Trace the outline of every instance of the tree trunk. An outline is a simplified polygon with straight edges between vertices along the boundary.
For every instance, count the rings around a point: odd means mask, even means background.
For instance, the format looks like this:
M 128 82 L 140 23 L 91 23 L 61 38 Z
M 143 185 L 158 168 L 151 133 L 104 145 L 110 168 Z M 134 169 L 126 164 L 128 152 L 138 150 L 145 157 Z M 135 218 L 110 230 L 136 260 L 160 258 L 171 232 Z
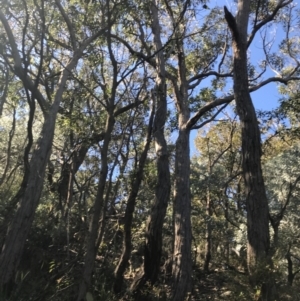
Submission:
M 15 273 L 17 270 L 21 256 L 23 252 L 24 246 L 33 221 L 35 212 L 38 205 L 43 186 L 44 177 L 47 164 L 50 156 L 55 126 L 56 118 L 65 84 L 70 73 L 77 63 L 77 62 L 80 57 L 80 52 L 77 52 L 63 72 L 60 79 L 58 88 L 53 105 L 47 115 L 38 141 L 30 162 L 30 171 L 26 188 L 19 201 L 19 205 L 16 213 L 8 229 L 5 242 L 3 246 L 0 258 L 0 286 L 5 289 L 6 286 L 10 286 Z
M 170 195 L 170 189 L 171 185 L 170 180 L 170 175 L 168 154 L 167 145 L 164 134 L 164 129 L 167 116 L 166 82 L 165 75 L 165 61 L 162 49 L 163 48 L 160 36 L 160 26 L 158 16 L 158 10 L 154 0 L 151 2 L 152 24 L 152 29 L 156 51 L 158 51 L 156 60 L 158 73 L 156 81 L 157 87 L 156 95 L 157 107 L 154 123 L 154 129 L 153 133 L 157 158 L 156 169 L 157 167 L 157 181 L 155 191 L 155 197 L 153 206 L 146 227 L 144 253 L 144 261 L 140 272 L 135 279 L 131 287 L 131 291 L 137 291 L 144 285 L 146 281 L 150 280 L 151 284 L 154 284 L 157 279 L 159 273 L 162 250 L 162 232 L 163 224 Z
M 190 150 L 189 146 L 190 140 L 190 131 L 186 126 L 190 115 L 188 99 L 188 87 L 186 79 L 186 68 L 182 40 L 178 37 L 177 42 L 178 62 L 179 68 L 178 73 L 178 79 L 172 81 L 176 97 L 176 104 L 178 115 L 178 137 L 176 142 L 175 155 L 175 173 L 173 214 L 174 224 L 174 238 L 173 259 L 172 270 L 173 292 L 172 301 L 181 301 L 185 299 L 186 294 L 190 291 L 191 287 L 192 260 L 191 253 L 191 219 L 190 176 Z
M 167 145 L 163 131 L 163 126 L 156 126 L 161 123 L 158 120 L 155 127 L 156 128 L 155 137 L 155 141 L 157 152 L 157 173 L 158 173 L 154 204 L 146 228 L 146 235 L 144 259 L 144 269 L 147 281 L 149 279 L 152 285 L 156 282 L 160 268 L 162 249 L 162 231 L 170 194 L 170 189 L 171 185 L 170 180 L 170 175 L 168 154 Z M 161 106 L 161 103 L 157 104 Z
M 175 171 L 174 205 L 174 245 L 172 270 L 173 282 L 173 301 L 181 301 L 185 299 L 186 294 L 191 288 L 192 259 L 191 256 L 191 221 L 190 219 L 191 209 L 189 183 L 190 168 L 189 145 L 189 131 L 182 129 L 180 129 L 178 138 L 176 144 Z
M 125 214 L 124 221 L 123 251 L 121 257 L 117 266 L 114 273 L 115 275 L 115 280 L 113 289 L 115 293 L 121 292 L 123 281 L 123 276 L 129 260 L 131 253 L 132 241 L 132 226 L 133 214 L 136 202 L 136 200 L 143 177 L 144 167 L 146 163 L 147 156 L 151 141 L 151 137 L 153 124 L 154 112 L 154 108 L 151 113 L 148 129 L 147 140 L 140 158 L 139 161 L 138 169 L 136 173 L 134 181 L 132 182 L 131 191 L 128 198 Z
M 233 58 L 234 84 L 234 93 L 236 104 L 237 112 L 239 116 L 242 130 L 242 162 L 243 174 L 245 183 L 247 211 L 247 263 L 251 281 L 254 286 L 267 281 L 270 275 L 267 272 L 267 266 L 270 262 L 268 256 L 270 244 L 269 229 L 269 222 L 268 218 L 269 214 L 268 205 L 261 165 L 261 141 L 260 132 L 256 115 L 249 91 L 248 86 L 247 51 L 247 30 L 250 11 L 250 1 L 246 0 L 238 0 L 238 11 L 236 20 L 228 10 L 224 7 L 226 20 L 233 36 L 233 43 L 232 43 L 234 59 Z M 268 300 L 274 300 L 269 295 Z
M 291 257 L 290 251 L 288 251 L 286 255 L 286 257 L 288 264 L 288 271 L 287 282 L 289 286 L 292 286 L 295 275 L 295 273 L 293 273 L 293 263 Z
M 99 224 L 100 217 L 103 210 L 104 204 L 104 196 L 106 184 L 106 180 L 108 171 L 108 153 L 109 145 L 111 138 L 111 134 L 114 127 L 115 121 L 113 114 L 113 108 L 111 108 L 107 118 L 104 137 L 103 141 L 103 145 L 101 149 L 101 165 L 98 188 L 97 189 L 97 194 L 94 205 L 93 209 L 93 213 L 90 224 L 89 229 L 89 235 L 87 239 L 85 262 L 83 274 L 82 279 L 79 286 L 79 290 L 77 300 L 78 301 L 84 300 L 87 290 L 91 282 L 92 273 L 94 266 L 94 262 L 96 257 L 97 249 L 97 245 L 96 243 L 98 234 Z
M 249 1 L 241 0 L 238 2 L 239 9 L 235 26 L 233 29 L 228 21 L 228 23 L 233 35 L 234 69 L 234 92 L 237 109 L 241 124 L 242 130 L 242 163 L 247 199 L 247 223 L 248 245 L 247 257 L 249 273 L 252 274 L 256 271 L 256 268 L 260 261 L 265 263 L 269 248 L 269 242 L 268 205 L 262 173 L 261 166 L 261 145 L 259 128 L 255 111 L 248 88 L 247 50 L 247 29 L 250 6 Z M 231 16 L 235 20 L 233 16 L 227 10 L 227 16 Z
M 207 192 L 206 211 L 206 219 L 207 217 L 206 226 L 206 231 L 205 240 L 206 238 L 205 247 L 205 255 L 204 268 L 204 272 L 208 273 L 209 271 L 209 264 L 212 256 L 211 253 L 211 245 L 212 233 L 211 220 L 212 216 L 211 211 L 211 206 L 210 193 L 209 188 L 207 188 Z

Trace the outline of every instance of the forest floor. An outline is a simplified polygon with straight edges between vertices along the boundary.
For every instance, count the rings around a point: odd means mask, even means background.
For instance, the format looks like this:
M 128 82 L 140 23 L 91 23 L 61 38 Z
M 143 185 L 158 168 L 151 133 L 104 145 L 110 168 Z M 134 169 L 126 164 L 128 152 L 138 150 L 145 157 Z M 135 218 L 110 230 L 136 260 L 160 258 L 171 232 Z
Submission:
M 247 301 L 252 300 L 259 300 L 260 288 L 254 290 L 249 283 L 248 277 L 245 273 L 236 270 L 231 267 L 222 266 L 222 268 L 206 273 L 199 271 L 195 273 L 194 285 L 194 289 L 191 300 L 195 301 L 218 300 L 222 300 L 239 301 L 243 300 Z M 278 284 L 276 287 L 280 298 L 276 301 L 300 301 L 300 288 L 295 286 L 291 287 L 282 284 Z
M 247 281 L 246 276 L 242 274 L 232 270 L 217 270 L 217 269 L 209 273 L 197 272 L 194 283 L 193 301 L 203 300 L 253 300 L 252 291 Z
M 191 295 L 185 300 L 192 301 L 216 301 L 220 300 L 237 301 L 259 301 L 260 288 L 254 289 L 250 286 L 247 273 L 237 270 L 230 266 L 222 265 L 224 266 L 216 268 L 208 273 L 204 273 L 203 270 L 194 268 L 193 283 L 193 290 Z M 168 285 L 161 283 L 152 288 L 145 289 L 138 298 L 134 300 L 153 301 L 165 301 L 170 300 L 171 292 Z M 276 287 L 280 296 L 277 301 L 300 301 L 300 288 L 296 286 L 290 287 L 278 284 Z M 126 301 L 133 300 L 131 297 L 127 296 L 127 297 L 120 299 Z

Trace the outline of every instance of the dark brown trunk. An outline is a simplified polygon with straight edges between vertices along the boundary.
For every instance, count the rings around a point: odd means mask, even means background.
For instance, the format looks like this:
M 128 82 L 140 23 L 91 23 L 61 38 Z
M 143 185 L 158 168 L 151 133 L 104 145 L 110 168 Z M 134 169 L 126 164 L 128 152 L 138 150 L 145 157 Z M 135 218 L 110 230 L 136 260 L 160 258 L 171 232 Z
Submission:
M 286 253 L 286 257 L 288 264 L 288 272 L 287 281 L 289 286 L 292 286 L 295 275 L 293 272 L 293 264 L 289 250 L 287 254 Z
M 247 212 L 247 263 L 250 276 L 250 280 L 253 286 L 262 284 L 261 296 L 263 300 L 274 300 L 274 282 L 268 271 L 268 266 L 271 262 L 268 254 L 270 246 L 269 227 L 269 213 L 268 204 L 262 172 L 261 165 L 261 137 L 255 110 L 251 98 L 248 87 L 247 48 L 247 31 L 250 8 L 250 2 L 246 0 L 238 0 L 238 12 L 236 20 L 225 6 L 225 17 L 232 33 L 233 39 L 232 45 L 234 58 L 233 62 L 234 80 L 234 93 L 237 111 L 240 119 L 242 140 L 242 166 L 245 185 Z
M 158 174 L 154 205 L 151 212 L 151 215 L 147 223 L 146 231 L 146 235 L 144 259 L 144 269 L 147 281 L 149 279 L 152 285 L 156 282 L 160 269 L 162 250 L 162 231 L 170 194 L 170 187 L 171 187 L 168 155 L 166 142 L 163 133 L 158 134 L 158 131 L 156 134 L 156 141 L 160 140 L 161 150 L 157 160 L 157 168 Z M 161 134 L 160 138 L 157 137 Z
M 299 269 L 294 272 L 293 271 L 293 262 L 291 257 L 292 257 L 290 250 L 292 245 L 290 244 L 288 248 L 288 250 L 285 257 L 287 259 L 288 265 L 288 271 L 287 282 L 289 286 L 292 286 L 293 284 L 294 279 L 296 275 L 300 272 L 300 269 Z
M 248 251 L 247 255 L 249 274 L 255 273 L 258 263 L 266 264 L 266 260 L 269 249 L 270 242 L 269 237 L 269 226 L 268 219 L 269 213 L 268 206 L 261 166 L 261 145 L 260 132 L 255 111 L 248 88 L 247 50 L 247 27 L 249 15 L 249 7 L 247 7 L 247 1 L 240 0 L 240 9 L 236 23 L 234 18 L 229 12 L 225 10 L 225 16 L 233 35 L 234 71 L 234 92 L 237 110 L 240 120 L 242 131 L 242 165 L 245 184 L 247 209 L 247 223 L 248 245 Z M 234 25 L 230 24 L 228 15 L 233 19 Z
M 154 135 L 157 158 L 157 182 L 155 190 L 155 195 L 154 204 L 151 211 L 151 214 L 147 222 L 145 237 L 146 238 L 144 248 L 144 261 L 140 271 L 134 281 L 131 287 L 131 291 L 135 292 L 141 288 L 148 279 L 153 284 L 156 282 L 159 271 L 161 262 L 162 244 L 162 230 L 170 193 L 170 176 L 168 154 L 166 141 L 164 135 L 164 128 L 166 116 L 165 88 L 163 84 L 159 86 L 163 89 L 157 91 L 159 100 L 157 103 L 158 108 L 156 113 L 154 125 Z

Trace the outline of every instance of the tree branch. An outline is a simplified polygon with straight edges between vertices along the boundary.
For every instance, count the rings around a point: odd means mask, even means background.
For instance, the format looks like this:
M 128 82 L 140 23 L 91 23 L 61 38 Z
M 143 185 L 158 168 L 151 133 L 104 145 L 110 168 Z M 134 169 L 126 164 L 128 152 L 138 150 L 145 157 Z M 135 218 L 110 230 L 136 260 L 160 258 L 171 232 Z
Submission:
M 202 128 L 205 124 L 212 122 L 216 117 L 228 104 L 229 103 L 225 103 L 212 117 L 207 120 L 203 122 L 199 125 L 196 125 L 191 128 L 193 130 Z
M 76 38 L 74 30 L 74 27 L 71 21 L 65 11 L 60 2 L 60 0 L 55 0 L 56 5 L 57 5 L 60 12 L 64 20 L 65 21 L 69 31 L 70 37 L 70 41 L 74 52 L 77 48 L 76 43 Z
M 236 21 L 233 15 L 229 11 L 226 6 L 224 6 L 224 10 L 225 18 L 227 22 L 229 28 L 232 33 L 233 40 L 237 42 L 239 41 L 239 32 L 238 30 Z
M 220 78 L 227 77 L 231 77 L 233 76 L 232 73 L 224 73 L 224 74 L 214 71 L 208 71 L 210 72 L 199 74 L 194 76 L 188 80 L 188 83 L 190 83 L 196 80 L 197 80 L 210 76 L 215 76 Z M 198 81 L 196 84 L 190 85 L 189 84 L 188 88 L 191 89 L 195 88 L 198 84 Z
M 248 47 L 249 47 L 253 40 L 257 31 L 263 27 L 266 24 L 272 21 L 275 17 L 278 11 L 282 8 L 293 2 L 293 0 L 287 0 L 289 1 L 283 0 L 281 0 L 275 8 L 273 12 L 269 15 L 262 21 L 254 26 L 250 35 L 248 39 L 247 46 Z
M 205 105 L 187 121 L 186 125 L 186 129 L 192 130 L 195 125 L 200 118 L 207 112 L 212 109 L 220 105 L 228 104 L 229 103 L 234 99 L 234 95 L 230 95 L 223 98 L 220 98 L 210 102 Z M 271 77 L 255 86 L 253 86 L 249 88 L 249 92 L 253 92 L 268 84 L 272 82 L 279 82 L 284 84 L 287 85 L 289 81 L 300 80 L 300 77 L 291 77 L 283 78 L 275 77 Z
M 5 30 L 12 50 L 12 54 L 14 62 L 14 66 L 13 70 L 16 75 L 20 78 L 24 85 L 30 92 L 34 94 L 39 104 L 44 115 L 46 115 L 47 114 L 50 107 L 49 103 L 46 100 L 43 96 L 38 89 L 35 89 L 35 86 L 32 80 L 26 73 L 23 67 L 22 66 L 22 62 L 17 46 L 14 36 L 6 18 L 2 12 L 1 10 L 0 12 L 0 20 Z

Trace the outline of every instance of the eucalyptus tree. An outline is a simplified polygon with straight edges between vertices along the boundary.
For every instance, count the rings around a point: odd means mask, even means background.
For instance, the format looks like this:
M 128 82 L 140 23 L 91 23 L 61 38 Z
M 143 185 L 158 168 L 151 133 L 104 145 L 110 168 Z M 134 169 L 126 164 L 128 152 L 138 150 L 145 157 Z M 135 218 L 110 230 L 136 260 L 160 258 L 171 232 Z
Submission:
M 266 187 L 270 210 L 270 219 L 273 230 L 272 249 L 274 253 L 278 252 L 278 248 L 280 248 L 280 256 L 283 256 L 294 248 L 297 249 L 294 243 L 298 240 L 295 235 L 297 231 L 297 222 L 295 225 L 295 217 L 296 217 L 299 205 L 298 201 L 300 174 L 297 159 L 299 152 L 299 147 L 298 143 L 296 143 L 287 149 L 273 157 L 268 158 L 263 166 L 266 183 Z M 288 232 L 291 234 L 289 235 L 282 234 Z M 274 166 L 278 166 L 275 169 Z
M 202 203 L 205 219 L 205 233 L 204 262 L 203 267 L 205 272 L 209 272 L 209 265 L 212 258 L 212 246 L 220 243 L 220 236 L 215 240 L 216 234 L 212 233 L 215 224 L 223 219 L 225 241 L 222 247 L 225 251 L 227 263 L 229 263 L 229 249 L 230 241 L 234 237 L 226 238 L 226 232 L 234 232 L 234 230 L 239 229 L 243 214 L 243 204 L 241 197 L 242 192 L 238 188 L 240 180 L 241 172 L 240 158 L 238 149 L 240 144 L 239 133 L 239 124 L 236 119 L 226 115 L 222 119 L 210 124 L 208 128 L 204 128 L 199 131 L 195 141 L 198 154 L 192 158 L 192 184 L 191 188 L 193 197 L 193 212 L 199 210 L 198 206 Z M 192 216 L 195 219 L 195 212 Z M 198 222 L 195 220 L 194 224 Z
M 153 285 L 158 276 L 161 263 L 162 245 L 162 234 L 163 224 L 169 200 L 171 184 L 170 181 L 169 156 L 164 130 L 167 118 L 167 100 L 166 77 L 166 64 L 164 55 L 162 50 L 163 46 L 161 38 L 161 27 L 159 19 L 159 10 L 155 1 L 149 2 L 150 7 L 149 11 L 150 23 L 153 35 L 153 40 L 154 48 L 157 53 L 155 58 L 156 68 L 156 72 L 155 87 L 153 91 L 154 101 L 157 107 L 154 122 L 153 134 L 157 159 L 156 163 L 157 173 L 157 183 L 155 189 L 155 196 L 151 213 L 147 222 L 145 237 L 144 256 L 144 261 L 139 273 L 135 279 L 131 287 L 132 292 L 138 290 L 148 279 Z
M 247 48 L 247 36 L 248 22 L 250 11 L 250 1 L 240 1 L 238 4 L 238 14 L 236 20 L 225 6 L 225 17 L 232 32 L 233 38 L 234 66 L 234 83 L 235 99 L 237 106 L 237 111 L 241 120 L 242 136 L 243 168 L 247 197 L 248 240 L 248 265 L 250 274 L 253 275 L 259 261 L 266 265 L 266 260 L 269 247 L 269 236 L 268 205 L 261 168 L 260 158 L 261 154 L 260 133 L 254 107 L 248 89 Z
M 119 293 L 121 290 L 123 279 L 123 275 L 128 264 L 129 259 L 131 254 L 132 242 L 132 228 L 133 214 L 138 194 L 142 181 L 144 172 L 144 168 L 146 164 L 147 160 L 148 151 L 150 147 L 152 135 L 154 114 L 155 109 L 154 105 L 149 118 L 148 128 L 145 142 L 139 158 L 140 159 L 136 158 L 135 166 L 136 166 L 133 177 L 131 185 L 130 192 L 128 196 L 124 218 L 124 224 L 123 247 L 122 254 L 116 268 L 114 273 L 115 277 L 114 289 L 115 293 Z M 155 99 L 153 99 L 153 103 L 155 103 Z
M 118 41 L 112 39 L 119 31 L 118 27 L 112 26 L 112 21 L 115 17 L 115 6 L 107 0 L 104 5 L 109 26 L 106 36 L 104 49 L 100 45 L 95 48 L 102 57 L 99 66 L 99 72 L 94 73 L 94 78 L 96 85 L 101 92 L 101 97 L 105 111 L 106 119 L 103 131 L 103 138 L 100 148 L 101 164 L 96 197 L 93 206 L 92 214 L 90 219 L 89 232 L 86 243 L 85 264 L 77 298 L 78 301 L 84 299 L 91 283 L 94 264 L 97 252 L 103 236 L 104 232 L 108 198 L 105 196 L 109 194 L 108 188 L 110 187 L 107 180 L 109 164 L 108 155 L 112 136 L 115 126 L 117 117 L 121 114 L 135 108 L 149 100 L 147 89 L 148 85 L 148 78 L 147 73 L 140 61 L 134 57 L 130 57 L 124 46 Z M 134 209 L 135 199 L 138 192 L 139 184 L 136 184 L 132 191 L 133 195 L 129 200 L 128 206 L 125 215 L 127 221 L 124 239 L 124 259 L 120 260 L 120 266 L 126 265 L 130 253 L 131 235 L 130 237 L 132 214 Z M 146 147 L 142 155 L 140 167 L 137 178 L 140 182 L 142 178 L 143 169 L 151 139 L 151 129 L 147 139 Z M 118 274 L 122 278 L 123 273 L 122 268 Z M 118 15 L 121 18 L 125 16 Z M 150 123 L 150 130 L 152 126 Z
M 211 121 L 237 95 L 217 93 L 200 94 L 197 88 L 205 86 L 203 80 L 211 76 L 217 77 L 212 80 L 212 89 L 226 91 L 226 79 L 232 79 L 231 60 L 226 29 L 223 16 L 218 8 L 212 9 L 208 14 L 202 9 L 203 16 L 205 22 L 199 22 L 201 14 L 201 8 L 198 3 L 190 2 L 156 2 L 157 13 L 146 8 L 137 2 L 136 6 L 144 11 L 146 17 L 137 16 L 135 12 L 129 22 L 127 35 L 114 37 L 125 45 L 132 55 L 144 60 L 155 69 L 158 65 L 155 59 L 161 51 L 164 55 L 168 92 L 172 97 L 176 114 L 177 137 L 176 144 L 174 202 L 174 227 L 173 270 L 174 300 L 181 300 L 190 286 L 191 264 L 191 240 L 189 174 L 189 137 L 190 131 L 201 127 L 207 122 Z M 269 51 L 266 39 L 264 39 L 265 55 L 267 62 L 260 70 L 254 71 L 251 65 L 251 86 L 247 88 L 250 93 L 271 82 L 277 82 L 286 83 L 294 78 L 296 69 L 284 74 L 282 78 L 272 77 L 266 79 L 262 77 L 267 64 L 272 68 Z M 249 39 L 250 45 L 259 29 L 274 19 L 280 8 L 285 6 L 290 2 L 282 2 L 277 6 L 269 8 L 270 15 L 261 12 L 264 6 L 259 6 L 254 14 L 255 25 Z M 149 28 L 155 19 L 155 13 L 162 17 L 159 24 L 162 29 L 160 33 L 156 32 L 152 25 L 151 32 L 153 37 L 161 36 L 161 41 L 165 41 L 160 50 L 149 39 Z M 201 117 L 204 122 L 197 124 Z M 214 113 L 205 114 L 210 111 Z
M 63 102 L 63 94 L 73 70 L 78 67 L 79 60 L 83 59 L 84 51 L 95 41 L 106 32 L 107 28 L 114 19 L 107 21 L 106 25 L 96 29 L 87 31 L 83 27 L 80 31 L 75 31 L 75 18 L 67 12 L 72 9 L 70 2 L 62 4 L 59 0 L 52 2 L 32 2 L 2 3 L 0 14 L 2 37 L 6 43 L 1 55 L 15 75 L 19 77 L 23 84 L 29 107 L 29 116 L 27 128 L 28 140 L 24 155 L 25 174 L 20 189 L 16 196 L 19 203 L 16 213 L 8 229 L 0 258 L 0 282 L 2 289 L 9 286 L 17 269 L 26 239 L 32 223 L 42 190 L 46 167 L 50 156 L 57 115 Z M 33 141 L 32 126 L 35 113 L 39 108 L 43 113 L 44 119 L 38 141 Z M 51 85 L 47 72 L 44 68 L 45 64 L 54 71 L 50 76 L 55 78 Z M 104 22 L 104 11 L 94 11 Z M 56 27 L 56 22 L 60 22 L 62 26 Z M 11 27 L 11 21 L 15 22 L 16 26 Z M 37 103 L 39 107 L 35 108 Z
M 248 267 L 252 283 L 255 285 L 262 281 L 264 285 L 262 293 L 267 300 L 273 300 L 275 297 L 273 291 L 273 283 L 265 284 L 273 279 L 268 275 L 264 279 L 260 279 L 262 274 L 260 270 L 265 269 L 270 260 L 269 255 L 270 244 L 269 229 L 269 212 L 266 191 L 261 166 L 261 141 L 260 132 L 256 115 L 249 91 L 247 49 L 253 40 L 255 35 L 259 29 L 269 22 L 273 20 L 279 10 L 290 4 L 293 1 L 280 1 L 267 17 L 259 15 L 264 8 L 260 3 L 257 3 L 253 29 L 249 37 L 247 37 L 249 16 L 251 12 L 250 1 L 240 0 L 238 3 L 238 10 L 236 18 L 224 6 L 225 17 L 232 34 L 233 62 L 234 84 L 234 95 L 238 113 L 241 123 L 242 135 L 242 162 L 245 185 L 247 197 L 247 222 L 248 242 L 247 253 Z M 296 69 L 292 71 L 291 76 L 297 71 L 298 65 Z

